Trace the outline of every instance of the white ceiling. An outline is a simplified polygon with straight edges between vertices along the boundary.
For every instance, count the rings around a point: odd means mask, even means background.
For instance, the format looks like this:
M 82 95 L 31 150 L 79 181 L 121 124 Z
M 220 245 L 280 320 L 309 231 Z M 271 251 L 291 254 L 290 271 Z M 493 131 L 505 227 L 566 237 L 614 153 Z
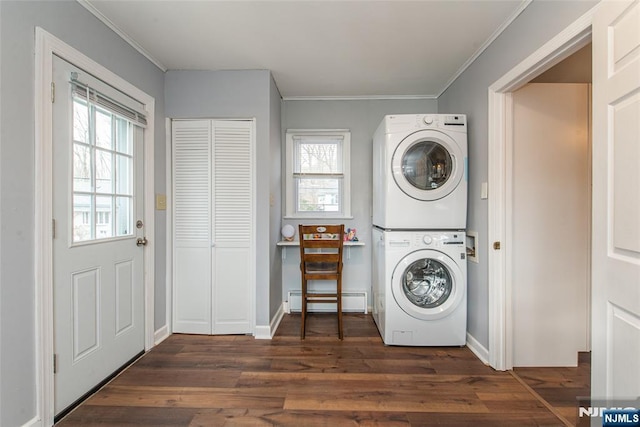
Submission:
M 284 98 L 437 97 L 528 4 L 531 0 L 411 1 L 312 1 L 296 0 L 282 1 L 264 0 L 260 1 L 112 0 L 78 0 L 163 70 L 219 70 L 270 69 Z

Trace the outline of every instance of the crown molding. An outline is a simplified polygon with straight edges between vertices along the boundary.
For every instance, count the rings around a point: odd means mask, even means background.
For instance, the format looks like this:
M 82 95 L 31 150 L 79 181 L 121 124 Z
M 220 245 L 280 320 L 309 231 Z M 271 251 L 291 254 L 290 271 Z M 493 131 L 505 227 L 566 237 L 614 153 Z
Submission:
M 159 68 L 161 71 L 166 72 L 168 69 L 162 62 L 157 59 L 147 51 L 125 32 L 122 30 L 109 19 L 99 11 L 96 7 L 91 4 L 89 0 L 77 0 L 77 2 L 102 22 L 119 36 L 126 42 Z
M 511 16 L 505 20 L 502 24 L 478 49 L 460 68 L 450 79 L 436 97 L 436 99 L 440 97 L 471 65 L 506 29 L 532 2 L 534 0 L 523 0 L 517 9 L 513 12 Z
M 282 96 L 282 101 L 351 101 L 374 100 L 437 100 L 437 96 L 433 95 L 366 95 L 362 96 Z

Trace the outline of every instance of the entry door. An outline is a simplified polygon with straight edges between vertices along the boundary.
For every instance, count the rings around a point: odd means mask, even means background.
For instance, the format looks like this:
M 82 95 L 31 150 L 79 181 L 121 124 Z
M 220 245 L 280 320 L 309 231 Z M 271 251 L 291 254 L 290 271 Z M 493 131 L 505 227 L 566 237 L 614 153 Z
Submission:
M 592 294 L 593 308 L 592 397 L 629 398 L 640 396 L 640 123 L 640 6 L 638 1 L 607 1 L 601 3 L 594 18 L 593 29 L 593 220 L 593 257 Z
M 114 112 L 120 102 L 96 94 L 96 88 L 108 92 L 110 88 L 56 56 L 53 67 L 56 96 L 53 109 L 53 212 L 55 232 L 53 241 L 54 303 L 54 349 L 56 356 L 55 391 L 55 413 L 58 414 L 139 353 L 144 350 L 143 247 L 137 245 L 137 239 L 143 237 L 143 226 L 136 227 L 137 220 L 143 218 L 143 130 L 128 119 Z M 69 82 L 74 76 L 79 83 L 75 86 Z M 89 85 L 89 92 L 81 83 Z M 122 94 L 112 93 L 116 98 Z

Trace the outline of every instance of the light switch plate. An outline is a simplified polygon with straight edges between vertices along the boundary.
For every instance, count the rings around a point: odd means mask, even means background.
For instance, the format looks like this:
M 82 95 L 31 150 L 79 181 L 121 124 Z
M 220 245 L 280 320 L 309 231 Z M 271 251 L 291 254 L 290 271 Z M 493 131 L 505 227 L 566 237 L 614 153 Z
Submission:
M 481 199 L 487 199 L 488 197 L 488 184 L 487 182 L 483 182 L 481 185 Z
M 166 195 L 164 194 L 156 194 L 156 210 L 166 210 L 167 208 Z

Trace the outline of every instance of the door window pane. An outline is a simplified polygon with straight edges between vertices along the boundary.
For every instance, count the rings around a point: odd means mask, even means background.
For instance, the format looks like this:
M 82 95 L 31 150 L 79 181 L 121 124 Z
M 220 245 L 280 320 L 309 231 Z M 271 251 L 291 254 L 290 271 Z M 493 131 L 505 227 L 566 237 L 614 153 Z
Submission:
M 132 195 L 132 175 L 133 171 L 132 166 L 132 161 L 131 157 L 116 154 L 116 193 L 122 195 Z
M 113 153 L 101 150 L 96 150 L 96 193 L 113 193 Z
M 91 214 L 94 210 L 92 200 L 92 196 L 88 195 L 74 195 L 73 200 L 73 241 L 76 242 L 91 240 L 93 238 L 92 234 L 93 226 L 93 217 Z
M 73 187 L 74 191 L 85 192 L 89 192 L 92 190 L 91 177 L 92 166 L 91 165 L 91 148 L 86 145 L 78 143 L 73 143 Z
M 133 125 L 125 119 L 120 118 L 116 118 L 116 151 L 122 153 L 132 155 L 132 141 L 133 139 L 131 134 Z
M 113 198 L 109 196 L 106 197 L 102 196 L 96 196 L 96 238 L 99 239 L 113 237 L 113 229 L 111 219 L 113 216 Z
M 116 210 L 115 208 L 116 219 L 115 228 L 116 236 L 124 236 L 132 234 L 133 223 L 132 212 L 132 197 L 116 197 Z
M 88 111 L 87 104 L 81 100 L 75 98 L 73 107 L 74 109 L 73 136 L 73 140 L 78 142 L 89 143 L 89 126 Z
M 95 126 L 96 130 L 95 140 L 98 147 L 109 149 L 113 148 L 112 114 L 103 110 L 96 108 L 95 111 L 95 118 L 96 122 Z

